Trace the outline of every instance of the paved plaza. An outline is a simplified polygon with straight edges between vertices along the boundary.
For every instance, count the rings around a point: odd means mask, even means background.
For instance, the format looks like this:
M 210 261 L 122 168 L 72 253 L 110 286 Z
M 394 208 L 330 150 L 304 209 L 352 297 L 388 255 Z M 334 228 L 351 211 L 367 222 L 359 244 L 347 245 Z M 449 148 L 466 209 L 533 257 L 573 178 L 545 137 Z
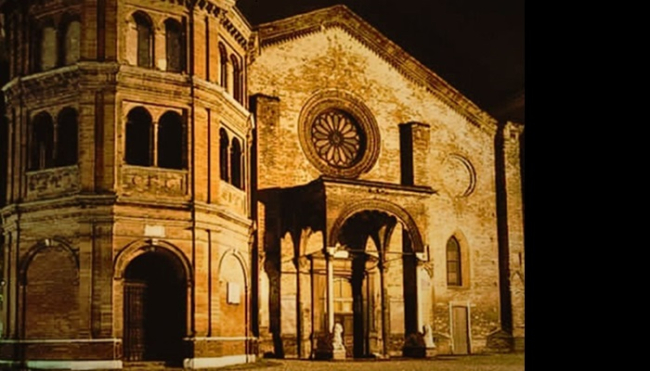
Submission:
M 519 371 L 524 371 L 524 353 L 511 354 L 478 355 L 464 356 L 438 356 L 437 358 L 421 360 L 415 359 L 367 360 L 341 361 L 318 361 L 296 360 L 262 360 L 254 364 L 234 366 L 218 369 L 222 370 L 257 370 L 280 371 L 341 371 L 345 370 L 366 371 L 392 370 L 399 371 Z

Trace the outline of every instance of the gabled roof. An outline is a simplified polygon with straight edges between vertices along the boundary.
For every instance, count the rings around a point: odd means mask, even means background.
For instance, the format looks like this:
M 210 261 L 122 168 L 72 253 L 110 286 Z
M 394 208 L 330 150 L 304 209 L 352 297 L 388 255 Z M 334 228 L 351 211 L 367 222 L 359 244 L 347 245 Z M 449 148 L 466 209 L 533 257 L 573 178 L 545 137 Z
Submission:
M 339 27 L 348 33 L 389 63 L 407 78 L 424 87 L 430 92 L 440 98 L 443 102 L 477 126 L 492 132 L 496 129 L 496 120 L 484 111 L 444 80 L 413 57 L 344 5 L 334 6 L 259 25 L 254 28 L 259 37 L 260 49 L 280 42 L 304 36 L 308 34 L 318 32 L 330 27 Z

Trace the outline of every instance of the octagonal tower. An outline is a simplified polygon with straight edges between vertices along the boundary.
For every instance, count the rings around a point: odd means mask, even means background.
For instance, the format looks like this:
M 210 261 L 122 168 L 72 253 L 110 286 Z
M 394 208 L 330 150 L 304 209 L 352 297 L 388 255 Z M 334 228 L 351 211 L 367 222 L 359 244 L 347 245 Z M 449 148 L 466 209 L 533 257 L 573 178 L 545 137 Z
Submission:
M 4 366 L 79 369 L 119 369 L 131 362 L 152 361 L 192 368 L 212 367 L 253 360 L 250 332 L 250 258 L 249 153 L 252 122 L 246 90 L 247 52 L 251 30 L 231 0 L 187 1 L 139 0 L 85 0 L 17 1 L 0 1 L 4 15 L 9 64 L 9 82 L 3 87 L 6 103 L 8 157 L 5 206 L 1 209 L 3 238 L 0 361 Z

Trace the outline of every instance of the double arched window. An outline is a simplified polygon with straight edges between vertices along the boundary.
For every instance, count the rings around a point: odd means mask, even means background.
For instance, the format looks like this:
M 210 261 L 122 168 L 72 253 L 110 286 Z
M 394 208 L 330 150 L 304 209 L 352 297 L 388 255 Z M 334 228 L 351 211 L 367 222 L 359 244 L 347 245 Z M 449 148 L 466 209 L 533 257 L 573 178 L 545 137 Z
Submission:
M 33 31 L 33 36 L 31 46 L 31 69 L 33 72 L 46 71 L 57 67 L 74 64 L 80 59 L 81 24 L 77 16 L 65 15 L 57 26 L 51 19 L 42 21 Z
M 67 166 L 76 164 L 78 159 L 78 115 L 76 109 L 67 106 L 60 111 L 55 122 L 48 112 L 42 112 L 34 116 L 31 122 L 30 128 L 29 161 L 29 170 L 40 170 L 60 166 Z
M 143 68 L 154 68 L 156 65 L 155 61 L 163 56 L 156 56 L 155 35 L 155 31 L 154 22 L 148 14 L 142 11 L 136 11 L 132 16 L 132 27 L 126 41 L 128 58 L 131 63 Z M 169 18 L 164 21 L 164 51 L 165 66 L 158 66 L 166 71 L 175 72 L 181 72 L 185 70 L 185 34 L 183 24 L 174 18 Z
M 240 189 L 245 189 L 245 170 L 244 155 L 241 141 L 238 138 L 234 137 L 230 139 L 226 130 L 222 128 L 219 132 L 220 134 L 220 148 L 219 152 L 220 158 L 220 178 L 225 181 Z
M 184 144 L 186 139 L 184 121 L 181 115 L 173 111 L 168 111 L 161 115 L 158 122 L 154 122 L 151 115 L 145 107 L 135 107 L 128 112 L 126 123 L 125 162 L 130 165 L 145 166 L 154 166 L 172 169 L 185 169 L 185 159 L 184 152 L 186 148 Z
M 230 93 L 236 101 L 243 104 L 245 95 L 244 92 L 244 65 L 242 61 L 242 58 L 233 53 L 228 54 L 228 51 L 224 43 L 220 42 L 218 43 L 219 55 L 219 82 L 226 92 Z

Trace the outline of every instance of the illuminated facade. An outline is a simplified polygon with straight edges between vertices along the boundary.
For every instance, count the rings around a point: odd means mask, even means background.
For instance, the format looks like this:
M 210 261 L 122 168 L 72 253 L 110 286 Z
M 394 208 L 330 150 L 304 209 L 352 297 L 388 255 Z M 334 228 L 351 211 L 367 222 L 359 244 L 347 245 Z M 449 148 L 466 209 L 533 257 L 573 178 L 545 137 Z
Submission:
M 3 1 L 10 76 L 2 88 L 5 96 L 3 202 L 1 210 L 2 276 L 0 363 L 9 366 L 85 369 L 123 368 L 134 362 L 159 361 L 188 368 L 206 368 L 253 361 L 260 356 L 313 358 L 335 322 L 341 324 L 347 357 L 400 356 L 406 343 L 429 325 L 439 353 L 467 353 L 512 346 L 524 337 L 523 296 L 524 259 L 518 141 L 523 127 L 513 123 L 499 123 L 345 7 L 338 6 L 252 27 L 229 0 L 191 2 L 154 0 Z

